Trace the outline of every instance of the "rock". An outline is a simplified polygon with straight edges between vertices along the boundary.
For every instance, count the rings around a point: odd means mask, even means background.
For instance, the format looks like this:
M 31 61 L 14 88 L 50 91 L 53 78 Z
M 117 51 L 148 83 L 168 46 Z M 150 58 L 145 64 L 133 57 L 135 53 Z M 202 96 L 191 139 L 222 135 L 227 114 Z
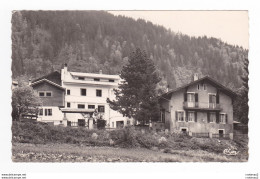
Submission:
M 96 133 L 93 133 L 91 137 L 93 137 L 91 138 L 96 140 L 98 136 Z

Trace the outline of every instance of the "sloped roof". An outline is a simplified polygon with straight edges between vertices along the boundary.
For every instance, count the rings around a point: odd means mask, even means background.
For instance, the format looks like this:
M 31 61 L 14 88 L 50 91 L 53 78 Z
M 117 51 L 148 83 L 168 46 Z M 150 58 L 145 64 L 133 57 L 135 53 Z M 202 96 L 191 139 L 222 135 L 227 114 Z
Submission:
M 36 81 L 31 84 L 31 86 L 34 86 L 43 82 L 46 82 L 54 86 L 63 90 L 64 90 L 66 89 L 61 86 L 49 80 L 45 79 L 41 79 L 37 81 Z
M 168 92 L 160 96 L 160 98 L 163 98 L 170 99 L 171 95 L 172 94 L 183 89 L 192 85 L 198 83 L 205 81 L 206 81 L 220 89 L 221 91 L 228 95 L 232 97 L 236 97 L 238 95 L 230 89 L 221 84 L 215 80 L 209 77 L 210 76 L 206 76 L 204 77 L 203 77 L 195 81 L 193 81 L 185 85 L 175 89 L 171 90 Z
M 61 85 L 61 73 L 59 71 L 55 71 L 53 72 L 52 72 L 46 75 L 32 81 L 32 83 L 33 83 L 40 80 L 45 79 L 50 81 L 58 85 Z

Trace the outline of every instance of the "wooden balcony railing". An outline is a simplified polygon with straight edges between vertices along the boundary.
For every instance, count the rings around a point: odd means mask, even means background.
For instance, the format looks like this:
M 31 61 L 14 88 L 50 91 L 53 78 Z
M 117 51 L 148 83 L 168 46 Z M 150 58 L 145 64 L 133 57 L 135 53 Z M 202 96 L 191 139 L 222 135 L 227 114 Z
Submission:
M 195 102 L 194 102 L 184 102 L 183 105 L 184 109 L 199 109 L 214 110 L 221 110 L 220 104 L 212 103 Z

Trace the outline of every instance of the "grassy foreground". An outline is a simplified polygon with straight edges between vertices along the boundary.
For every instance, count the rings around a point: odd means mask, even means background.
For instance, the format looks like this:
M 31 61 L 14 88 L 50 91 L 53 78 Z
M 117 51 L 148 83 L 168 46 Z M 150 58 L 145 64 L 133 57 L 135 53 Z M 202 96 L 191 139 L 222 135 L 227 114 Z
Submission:
M 159 150 L 155 151 L 143 148 L 126 148 L 104 147 L 100 147 L 80 146 L 73 144 L 33 144 L 17 143 L 13 143 L 13 153 L 12 160 L 15 162 L 244 162 L 248 160 L 239 156 L 227 156 L 223 154 L 219 154 L 211 153 L 206 151 L 198 150 L 194 151 L 174 150 L 169 153 L 165 153 Z

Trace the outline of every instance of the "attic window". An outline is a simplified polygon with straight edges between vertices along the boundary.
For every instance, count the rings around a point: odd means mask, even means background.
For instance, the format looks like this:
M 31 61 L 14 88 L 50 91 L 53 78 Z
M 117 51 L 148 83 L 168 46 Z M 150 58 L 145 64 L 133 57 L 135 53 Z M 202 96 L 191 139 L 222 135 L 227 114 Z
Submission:
M 94 81 L 100 81 L 100 79 L 98 78 L 94 78 Z
M 52 92 L 46 92 L 46 97 L 51 97 L 52 96 Z
M 45 92 L 39 92 L 39 96 L 42 97 L 46 96 L 45 95 Z
M 83 77 L 78 77 L 78 80 L 85 80 L 85 78 Z
M 114 82 L 116 80 L 110 79 L 109 78 L 109 82 Z

